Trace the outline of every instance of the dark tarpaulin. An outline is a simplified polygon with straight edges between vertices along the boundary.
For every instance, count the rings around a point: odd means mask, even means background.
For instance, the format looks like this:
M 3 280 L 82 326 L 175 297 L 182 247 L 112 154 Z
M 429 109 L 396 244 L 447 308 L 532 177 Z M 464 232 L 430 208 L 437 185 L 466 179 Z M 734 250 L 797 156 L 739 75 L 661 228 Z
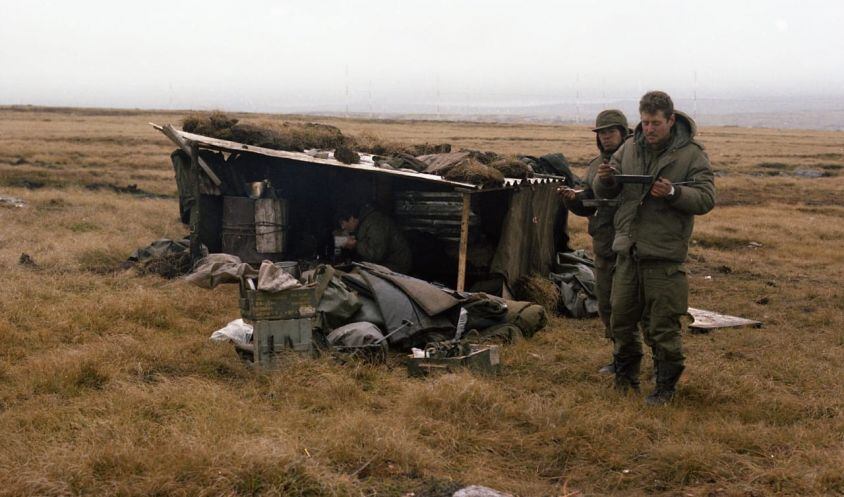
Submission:
M 362 268 L 356 269 L 369 288 L 380 310 L 385 328 L 384 333 L 385 335 L 400 327 L 405 319 L 410 320 L 413 324 L 388 338 L 389 344 L 394 344 L 422 332 L 434 330 L 449 330 L 453 328 L 452 323 L 446 318 L 442 316 L 429 316 L 401 289 L 388 280 L 369 272 Z
M 503 225 L 502 232 L 491 267 L 491 272 L 502 275 L 507 283 L 511 284 L 521 276 L 535 273 L 546 277 L 550 273 L 556 252 L 564 249 L 567 245 L 566 223 L 560 220 L 560 216 L 567 216 L 567 211 L 563 208 L 561 201 L 556 193 L 557 183 L 533 185 L 513 192 Z
M 376 264 L 364 262 L 357 264 L 369 272 L 389 281 L 398 287 L 430 316 L 438 315 L 458 305 L 459 300 L 450 295 L 438 287 L 428 282 L 406 275 L 394 272 L 387 268 Z

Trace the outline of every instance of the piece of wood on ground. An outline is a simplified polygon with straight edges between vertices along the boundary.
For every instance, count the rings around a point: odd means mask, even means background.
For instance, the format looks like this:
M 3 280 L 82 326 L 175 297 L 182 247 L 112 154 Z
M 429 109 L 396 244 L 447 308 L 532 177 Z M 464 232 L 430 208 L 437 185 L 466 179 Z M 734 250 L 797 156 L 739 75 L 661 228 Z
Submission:
M 735 316 L 721 314 L 711 311 L 689 307 L 688 312 L 694 319 L 690 326 L 690 331 L 698 333 L 705 333 L 711 330 L 721 328 L 751 326 L 758 328 L 762 326 L 763 322 Z

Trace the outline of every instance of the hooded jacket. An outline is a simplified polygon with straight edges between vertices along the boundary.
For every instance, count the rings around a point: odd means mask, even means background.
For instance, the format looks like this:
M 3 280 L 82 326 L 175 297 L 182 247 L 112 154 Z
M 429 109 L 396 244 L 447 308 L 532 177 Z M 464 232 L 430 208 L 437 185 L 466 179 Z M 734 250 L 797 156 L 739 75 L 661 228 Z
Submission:
M 638 257 L 643 260 L 664 260 L 683 263 L 686 259 L 694 222 L 694 216 L 706 214 L 715 206 L 715 195 L 714 177 L 709 160 L 701 144 L 695 141 L 696 125 L 690 117 L 680 112 L 675 112 L 676 118 L 667 147 L 660 152 L 649 151 L 640 122 L 632 136 L 627 139 L 612 157 L 611 162 L 622 175 L 651 175 L 654 179 L 663 177 L 674 183 L 692 181 L 693 183 L 674 186 L 674 195 L 663 198 L 654 198 L 649 193 L 651 184 L 620 184 L 606 185 L 596 176 L 593 182 L 594 191 L 601 198 L 619 198 L 620 202 L 614 219 L 615 235 L 612 247 L 615 253 L 626 254 L 635 246 Z
M 366 205 L 362 209 L 360 215 L 360 222 L 355 234 L 357 239 L 356 251 L 362 260 L 383 265 L 396 272 L 406 274 L 412 269 L 412 255 L 409 243 L 401 230 L 390 217 L 370 205 Z
M 597 198 L 591 186 L 597 174 L 597 169 L 602 163 L 607 162 L 611 159 L 612 153 L 605 150 L 596 134 L 597 146 L 601 153 L 592 159 L 588 164 L 585 182 L 586 187 L 583 192 L 579 193 L 574 201 L 564 201 L 565 205 L 574 215 L 589 217 L 588 224 L 588 232 L 592 239 L 593 252 L 597 256 L 609 259 L 615 257 L 612 247 L 615 233 L 613 224 L 616 206 L 587 207 L 583 205 L 582 200 Z

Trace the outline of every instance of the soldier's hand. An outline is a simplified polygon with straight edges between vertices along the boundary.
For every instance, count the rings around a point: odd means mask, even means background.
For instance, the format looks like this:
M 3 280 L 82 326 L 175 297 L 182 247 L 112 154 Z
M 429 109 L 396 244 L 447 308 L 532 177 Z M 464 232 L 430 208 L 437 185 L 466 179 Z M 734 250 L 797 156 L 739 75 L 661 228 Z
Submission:
M 650 195 L 655 198 L 663 198 L 669 196 L 673 188 L 672 183 L 668 180 L 662 177 L 660 177 L 653 185 L 650 191 Z
M 356 247 L 357 241 L 355 237 L 353 236 L 349 236 L 346 242 L 343 247 L 350 250 L 354 250 Z
M 557 192 L 564 200 L 572 202 L 576 200 L 577 190 L 565 186 L 557 188 Z
M 608 163 L 603 163 L 598 167 L 597 174 L 598 177 L 601 182 L 607 185 L 611 185 L 615 184 L 615 180 L 614 176 L 618 172 L 613 166 Z

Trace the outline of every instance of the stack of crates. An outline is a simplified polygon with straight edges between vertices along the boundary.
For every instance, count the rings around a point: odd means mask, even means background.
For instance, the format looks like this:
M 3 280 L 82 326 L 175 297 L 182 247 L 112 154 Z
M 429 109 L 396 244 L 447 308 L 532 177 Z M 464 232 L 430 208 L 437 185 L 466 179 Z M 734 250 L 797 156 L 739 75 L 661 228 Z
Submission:
M 284 350 L 290 350 L 311 356 L 316 352 L 313 340 L 314 326 L 317 315 L 317 287 L 313 285 L 271 293 L 257 290 L 247 283 L 240 284 L 240 306 L 242 318 L 253 323 L 253 361 L 255 365 L 270 368 L 275 365 L 276 354 Z

